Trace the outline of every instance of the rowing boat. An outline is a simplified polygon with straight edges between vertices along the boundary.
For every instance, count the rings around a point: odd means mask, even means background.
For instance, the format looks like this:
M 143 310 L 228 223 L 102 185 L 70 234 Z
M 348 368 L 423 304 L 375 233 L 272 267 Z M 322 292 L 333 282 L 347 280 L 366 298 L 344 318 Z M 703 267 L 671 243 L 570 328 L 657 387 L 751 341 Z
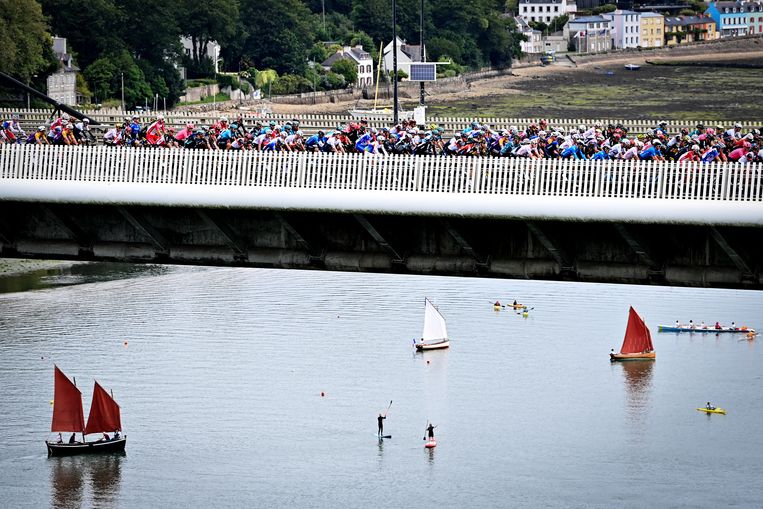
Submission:
M 696 408 L 697 412 L 698 411 L 709 413 L 714 413 L 726 415 L 726 410 L 718 407 L 716 407 L 712 409 L 704 408 Z
M 741 333 L 756 332 L 756 330 L 745 327 L 723 327 L 718 329 L 714 327 L 706 327 L 704 328 L 695 326 L 693 327 L 683 326 L 675 327 L 677 326 L 659 325 L 658 328 L 658 332 L 679 332 L 702 333 Z

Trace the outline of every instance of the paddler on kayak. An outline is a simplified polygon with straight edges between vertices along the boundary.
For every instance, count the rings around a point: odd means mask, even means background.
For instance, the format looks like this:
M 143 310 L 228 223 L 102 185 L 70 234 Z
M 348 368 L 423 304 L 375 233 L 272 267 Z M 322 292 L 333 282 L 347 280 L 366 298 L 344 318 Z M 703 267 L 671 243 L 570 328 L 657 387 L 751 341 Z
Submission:
M 717 321 L 715 325 L 715 329 L 718 330 L 722 329 L 722 328 L 719 322 Z
M 716 410 L 716 407 L 711 405 L 711 403 L 709 402 L 707 402 L 706 409 L 709 410 Z

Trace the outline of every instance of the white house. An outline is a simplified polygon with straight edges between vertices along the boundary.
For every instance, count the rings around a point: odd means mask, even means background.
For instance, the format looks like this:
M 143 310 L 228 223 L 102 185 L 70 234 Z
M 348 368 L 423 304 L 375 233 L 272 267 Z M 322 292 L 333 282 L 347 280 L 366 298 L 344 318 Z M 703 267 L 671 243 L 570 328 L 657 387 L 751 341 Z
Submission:
M 408 44 L 403 40 L 398 37 L 396 40 L 398 50 L 397 53 L 397 63 L 398 69 L 410 75 L 410 63 L 421 62 L 421 46 Z M 393 60 L 392 41 L 383 47 L 383 69 L 387 72 L 392 72 L 393 66 Z M 424 60 L 426 62 L 426 54 Z
M 549 23 L 556 17 L 567 14 L 572 18 L 577 9 L 576 2 L 572 0 L 519 0 L 518 9 L 518 15 L 530 22 L 538 22 Z
M 343 59 L 348 59 L 355 63 L 357 67 L 357 81 L 355 85 L 361 88 L 374 85 L 373 62 L 370 53 L 364 51 L 362 45 L 357 45 L 353 47 L 345 46 L 320 64 L 327 70 L 336 62 Z
M 616 10 L 602 15 L 612 21 L 612 31 L 613 45 L 615 49 L 632 48 L 637 48 L 640 44 L 640 15 L 638 12 L 626 10 Z
M 76 105 L 78 102 L 76 87 L 76 78 L 80 69 L 72 63 L 72 56 L 67 53 L 67 43 L 66 38 L 53 37 L 53 47 L 54 53 L 59 63 L 59 69 L 47 78 L 47 95 L 53 99 L 65 105 Z
M 221 47 L 216 41 L 208 41 L 206 56 L 213 62 L 215 74 L 219 73 L 219 63 Z M 193 46 L 191 39 L 186 37 L 181 37 L 181 43 L 187 56 L 192 56 Z
M 520 46 L 523 53 L 530 54 L 538 54 L 544 51 L 542 36 L 541 32 L 530 27 L 525 19 L 521 17 L 515 18 L 518 31 L 525 36 L 527 40 L 520 42 Z

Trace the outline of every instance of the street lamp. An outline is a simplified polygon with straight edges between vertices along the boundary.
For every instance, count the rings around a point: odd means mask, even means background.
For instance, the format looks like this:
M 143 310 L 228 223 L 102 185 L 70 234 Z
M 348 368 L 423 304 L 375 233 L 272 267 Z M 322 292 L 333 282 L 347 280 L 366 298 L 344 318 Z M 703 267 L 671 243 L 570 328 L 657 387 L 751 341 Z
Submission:
M 398 97 L 398 79 L 397 56 L 397 47 L 396 24 L 396 0 L 392 0 L 392 22 L 393 66 L 393 121 L 396 126 L 399 120 L 398 115 L 398 108 L 399 104 Z

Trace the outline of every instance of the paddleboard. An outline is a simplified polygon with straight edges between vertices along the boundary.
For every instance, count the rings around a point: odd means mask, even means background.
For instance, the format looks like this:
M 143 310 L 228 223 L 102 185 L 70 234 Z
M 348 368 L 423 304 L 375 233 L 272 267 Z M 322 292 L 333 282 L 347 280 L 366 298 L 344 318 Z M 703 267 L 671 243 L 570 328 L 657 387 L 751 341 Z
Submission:
M 427 442 L 426 442 L 424 446 L 426 448 L 432 448 L 436 447 L 437 443 L 436 440 L 431 440 Z
M 706 408 L 696 408 L 697 411 L 700 411 L 708 413 L 726 414 L 726 410 L 721 408 L 716 408 L 711 410 Z

